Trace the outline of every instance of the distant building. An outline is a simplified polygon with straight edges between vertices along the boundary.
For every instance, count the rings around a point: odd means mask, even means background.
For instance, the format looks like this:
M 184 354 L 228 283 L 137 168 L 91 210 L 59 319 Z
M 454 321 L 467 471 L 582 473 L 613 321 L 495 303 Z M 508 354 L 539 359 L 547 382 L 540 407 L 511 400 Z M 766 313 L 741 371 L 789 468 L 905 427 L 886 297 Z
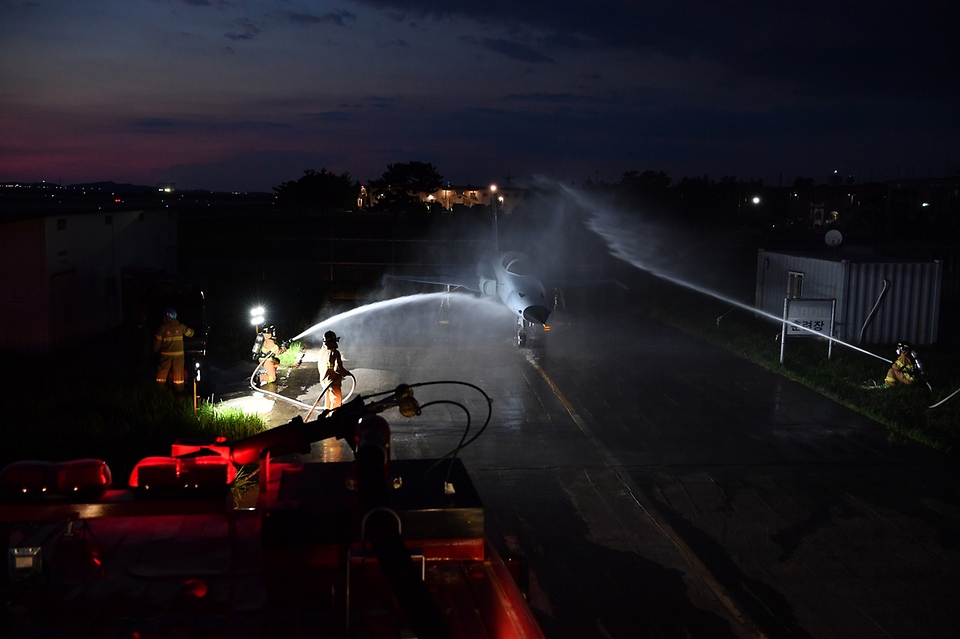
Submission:
M 530 196 L 530 190 L 518 188 L 498 188 L 494 190 L 491 186 L 481 187 L 470 185 L 452 185 L 448 184 L 431 193 L 418 193 L 419 200 L 428 207 L 436 203 L 444 211 L 455 212 L 464 208 L 471 208 L 475 206 L 490 206 L 496 197 L 498 210 L 509 215 L 522 206 Z M 370 190 L 365 186 L 361 186 L 360 193 L 357 200 L 358 209 L 371 208 L 376 202 L 376 193 Z
M 444 210 L 453 211 L 459 206 L 470 208 L 474 206 L 489 206 L 496 199 L 498 209 L 506 214 L 511 214 L 524 203 L 529 196 L 528 189 L 512 188 L 475 187 L 471 185 L 457 186 L 449 184 L 430 194 L 420 193 L 420 200 L 426 203 L 438 202 Z
M 5 343 L 8 348 L 46 351 L 79 345 L 81 340 L 101 334 L 123 323 L 122 283 L 126 273 L 164 272 L 171 275 L 177 273 L 177 220 L 174 211 L 162 210 L 83 213 L 35 216 L 0 223 L 0 313 L 15 328 L 9 331 Z
M 859 184 L 823 184 L 790 191 L 790 220 L 809 227 L 839 227 L 846 233 L 853 231 L 877 238 L 893 236 L 918 240 L 931 240 L 956 244 L 960 239 L 960 177 L 909 179 Z

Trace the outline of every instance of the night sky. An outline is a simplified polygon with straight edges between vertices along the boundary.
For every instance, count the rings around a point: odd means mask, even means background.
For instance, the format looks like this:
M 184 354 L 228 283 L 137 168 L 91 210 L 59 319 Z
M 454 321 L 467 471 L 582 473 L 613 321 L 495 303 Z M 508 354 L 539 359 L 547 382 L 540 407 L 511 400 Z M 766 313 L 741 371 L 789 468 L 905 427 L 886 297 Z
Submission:
M 734 175 L 775 185 L 806 176 L 823 182 L 834 170 L 862 181 L 953 174 L 960 163 L 959 2 L 823 1 L 804 2 L 696 0 L 645 1 L 496 0 L 443 2 L 438 0 L 36 0 L 0 0 L 0 181 L 176 183 L 178 189 L 265 191 L 310 169 L 348 172 L 361 182 L 381 176 L 390 162 L 432 162 L 447 182 L 477 185 L 541 175 L 578 184 L 589 178 L 616 182 L 626 170 L 665 170 L 673 177 Z

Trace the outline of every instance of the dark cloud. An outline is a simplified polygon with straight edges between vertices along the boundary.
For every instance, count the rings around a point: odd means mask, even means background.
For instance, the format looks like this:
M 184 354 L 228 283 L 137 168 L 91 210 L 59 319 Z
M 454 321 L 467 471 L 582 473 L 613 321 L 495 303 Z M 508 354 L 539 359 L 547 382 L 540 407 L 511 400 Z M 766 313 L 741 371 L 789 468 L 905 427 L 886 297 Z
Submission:
M 351 22 L 357 19 L 356 15 L 344 10 L 339 10 L 320 16 L 289 11 L 286 12 L 287 19 L 292 23 L 304 25 L 327 24 L 334 24 L 338 26 L 346 26 L 347 22 Z
M 241 30 L 238 32 L 228 32 L 223 35 L 230 40 L 252 40 L 262 31 L 262 25 L 258 25 L 246 18 L 240 18 L 233 23 Z
M 393 110 L 399 106 L 399 100 L 391 97 L 375 96 L 369 96 L 364 99 L 365 105 L 378 110 Z
M 314 153 L 290 151 L 251 150 L 217 161 L 179 164 L 157 171 L 157 182 L 175 182 L 180 190 L 199 188 L 227 191 L 250 190 L 269 192 L 272 186 L 278 186 L 285 181 L 298 179 L 305 170 L 326 167 L 339 173 L 348 169 L 334 168 L 345 166 L 345 156 L 341 153 Z
M 555 49 L 581 51 L 590 51 L 598 48 L 596 44 L 588 41 L 571 33 L 551 33 L 539 39 L 543 47 L 550 49 Z
M 425 109 L 414 118 L 405 118 L 405 134 L 391 137 L 392 147 L 382 152 L 383 162 L 400 161 L 413 157 L 434 163 L 446 178 L 455 182 L 488 179 L 476 173 L 476 166 L 520 176 L 540 173 L 579 181 L 598 172 L 603 179 L 616 180 L 627 170 L 665 170 L 675 178 L 694 175 L 736 175 L 744 178 L 789 183 L 798 176 L 825 179 L 835 167 L 863 178 L 892 179 L 904 157 L 916 157 L 912 144 L 936 150 L 935 142 L 945 135 L 955 140 L 957 125 L 946 131 L 936 124 L 946 121 L 948 110 L 931 114 L 932 121 L 922 127 L 901 128 L 902 121 L 923 119 L 909 105 L 883 104 L 869 110 L 857 101 L 813 107 L 787 107 L 751 112 L 732 111 L 715 106 L 643 106 L 647 96 L 639 95 L 631 99 L 635 107 L 613 110 L 577 103 L 574 97 L 543 101 L 538 109 L 522 103 L 513 108 L 473 108 L 450 111 Z M 369 131 L 372 139 L 386 133 L 384 126 L 357 113 L 355 125 Z M 467 146 L 472 150 L 468 155 L 457 150 Z
M 529 93 L 525 94 L 506 94 L 505 100 L 546 103 L 561 104 L 603 103 L 609 100 L 596 96 L 568 93 Z
M 572 49 L 619 49 L 661 54 L 680 60 L 701 59 L 716 62 L 733 78 L 786 81 L 811 94 L 844 95 L 895 95 L 907 92 L 935 98 L 954 98 L 960 89 L 953 80 L 960 47 L 955 25 L 960 24 L 960 3 L 943 0 L 922 0 L 905 4 L 894 0 L 849 1 L 817 0 L 800 3 L 789 3 L 749 0 L 734 3 L 691 0 L 652 3 L 627 0 L 549 0 L 523 2 L 492 0 L 481 3 L 465 0 L 357 0 L 362 4 L 393 12 L 402 11 L 416 16 L 437 18 L 466 17 L 488 24 L 501 24 L 541 32 L 541 46 Z
M 535 63 L 554 63 L 552 59 L 537 52 L 523 44 L 500 39 L 493 39 L 485 38 L 480 41 L 480 46 L 488 50 L 522 62 Z
M 121 12 L 113 25 L 103 11 L 70 10 L 42 16 L 22 3 L 0 2 L 0 57 L 20 62 L 0 68 L 0 87 L 16 87 L 17 100 L 0 100 L 0 120 L 11 123 L 8 144 L 35 152 L 0 164 L 5 171 L 29 169 L 40 177 L 59 165 L 80 173 L 96 165 L 145 170 L 179 162 L 178 177 L 155 179 L 236 188 L 249 183 L 263 189 L 321 166 L 362 176 L 378 176 L 389 162 L 431 161 L 447 179 L 460 183 L 539 173 L 578 180 L 590 175 L 614 180 L 627 170 L 666 170 L 672 175 L 724 175 L 789 181 L 798 176 L 823 178 L 834 169 L 878 178 L 895 176 L 897 166 L 933 166 L 934 171 L 956 172 L 960 132 L 955 75 L 960 2 L 861 0 L 785 3 L 766 0 L 642 2 L 638 0 L 486 0 L 356 0 L 351 12 L 313 3 L 206 0 L 152 0 L 165 8 L 143 22 L 143 12 Z M 157 34 L 157 38 L 113 39 L 108 73 L 100 40 L 118 32 Z M 327 43 L 304 35 L 334 29 L 346 55 L 334 55 Z M 302 150 L 330 152 L 302 165 Z M 251 83 L 277 67 L 287 70 L 265 82 Z M 213 34 L 219 45 L 197 48 L 203 37 Z M 232 159 L 206 165 L 198 161 L 232 154 Z M 103 97 L 92 117 L 91 90 Z M 157 59 L 172 73 L 155 76 Z M 118 150 L 137 160 L 117 160 Z
M 146 118 L 134 121 L 131 126 L 135 131 L 143 133 L 161 133 L 180 134 L 188 132 L 227 133 L 258 132 L 292 128 L 289 124 L 277 122 L 239 121 L 220 121 L 165 118 Z
M 349 115 L 342 111 L 329 111 L 327 112 L 305 114 L 307 118 L 314 121 L 327 122 L 341 122 L 349 120 Z
M 232 7 L 235 3 L 228 0 L 217 0 L 213 1 L 209 0 L 151 0 L 154 2 L 173 4 L 180 4 L 192 7 L 216 7 L 219 9 L 224 9 Z

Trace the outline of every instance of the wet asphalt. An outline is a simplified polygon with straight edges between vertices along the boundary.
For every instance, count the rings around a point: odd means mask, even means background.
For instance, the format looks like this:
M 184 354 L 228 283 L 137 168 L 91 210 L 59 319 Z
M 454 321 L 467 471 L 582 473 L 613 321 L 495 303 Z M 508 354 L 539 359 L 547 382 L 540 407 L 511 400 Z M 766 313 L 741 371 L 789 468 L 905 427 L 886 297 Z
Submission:
M 434 313 L 403 332 L 342 328 L 345 365 L 355 373 L 360 394 L 389 389 L 402 382 L 461 381 L 479 386 L 492 398 L 490 422 L 460 454 L 486 507 L 486 533 L 502 552 L 525 557 L 530 569 L 530 603 L 547 637 L 949 637 L 960 624 L 960 494 L 955 457 L 891 439 L 883 427 L 813 392 L 725 351 L 623 309 L 614 313 L 572 308 L 551 317 L 551 332 L 518 350 L 510 316 L 477 314 L 454 303 L 441 324 Z M 483 427 L 488 403 L 476 390 L 455 383 L 416 388 L 423 413 L 408 420 L 394 410 L 384 414 L 392 428 L 392 456 L 399 459 L 440 457 L 459 446 L 470 414 L 468 440 Z M 312 405 L 320 390 L 315 361 L 310 353 L 300 369 L 281 371 L 281 394 Z M 242 397 L 252 365 L 214 369 L 221 397 Z M 346 459 L 351 453 L 343 442 L 322 442 L 313 446 L 312 461 Z M 307 411 L 278 401 L 265 417 L 273 427 Z

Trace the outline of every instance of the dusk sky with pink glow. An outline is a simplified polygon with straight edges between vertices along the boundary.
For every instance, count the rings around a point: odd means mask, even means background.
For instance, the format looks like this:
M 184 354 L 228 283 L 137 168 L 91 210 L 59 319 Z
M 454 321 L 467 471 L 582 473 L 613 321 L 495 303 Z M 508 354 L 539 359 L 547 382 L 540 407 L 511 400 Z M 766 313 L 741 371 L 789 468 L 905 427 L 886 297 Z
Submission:
M 616 182 L 625 170 L 665 170 L 673 177 L 730 175 L 788 185 L 797 176 L 823 181 L 835 170 L 861 181 L 956 174 L 960 162 L 960 106 L 957 67 L 960 2 L 803 2 L 688 0 L 653 2 L 622 0 L 573 1 L 307 0 L 0 0 L 0 181 L 176 183 L 178 189 L 265 191 L 310 169 L 346 172 L 362 182 L 380 176 L 391 162 L 430 161 L 451 184 L 482 184 L 542 176 L 579 183 L 589 178 Z

